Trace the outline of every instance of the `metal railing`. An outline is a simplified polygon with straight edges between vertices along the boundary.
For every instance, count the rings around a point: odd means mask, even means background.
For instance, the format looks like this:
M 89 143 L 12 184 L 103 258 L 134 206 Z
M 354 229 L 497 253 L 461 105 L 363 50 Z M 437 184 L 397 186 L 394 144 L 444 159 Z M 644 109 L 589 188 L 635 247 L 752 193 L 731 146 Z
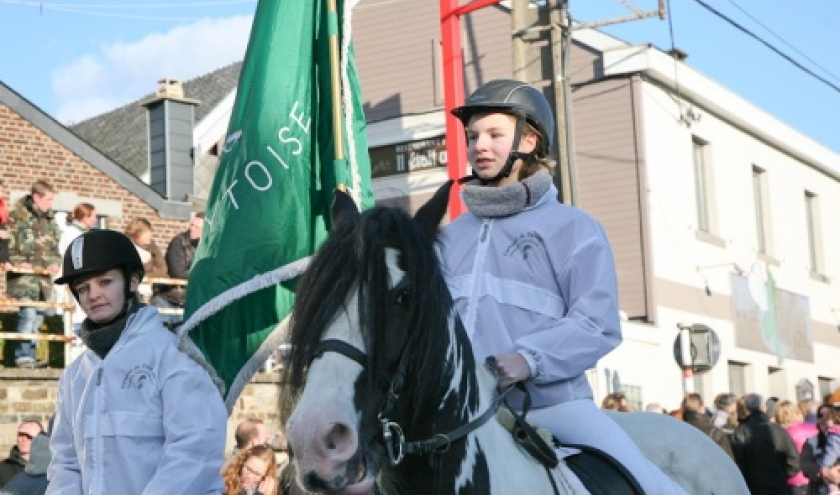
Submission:
M 154 294 L 154 285 L 180 286 L 186 288 L 188 281 L 184 279 L 171 278 L 165 277 L 145 277 L 140 286 L 141 290 L 147 287 L 148 292 Z M 183 315 L 183 308 L 162 308 L 158 307 L 158 312 L 163 315 Z
M 68 289 L 68 302 L 42 301 L 34 301 L 15 299 L 0 295 L 0 312 L 12 313 L 28 307 L 45 309 L 62 310 L 63 334 L 34 333 L 26 334 L 14 332 L 0 331 L 0 340 L 63 342 L 65 346 L 65 366 L 69 364 L 73 357 L 66 347 L 76 338 L 73 327 L 73 313 L 77 307 Z M 139 286 L 153 293 L 155 285 L 180 286 L 186 288 L 188 281 L 184 279 L 180 279 L 164 277 L 146 277 Z M 15 274 L 45 276 L 52 278 L 55 274 L 45 269 L 26 269 L 18 267 L 14 267 L 5 272 Z M 183 315 L 183 308 L 156 308 L 161 315 Z M 49 363 L 49 345 L 46 351 L 46 359 Z
M 72 301 L 65 302 L 20 300 L 0 295 L 0 312 L 10 313 L 19 311 L 23 308 L 35 308 L 59 310 L 63 310 L 62 318 L 63 328 L 63 334 L 51 334 L 38 332 L 30 334 L 26 334 L 14 332 L 0 332 L 0 339 L 5 340 L 61 342 L 69 345 L 74 339 L 72 316 L 75 305 Z M 35 275 L 53 278 L 54 274 L 47 269 L 29 269 L 14 267 L 5 272 L 26 275 Z M 65 367 L 69 362 L 71 358 L 65 347 Z M 49 345 L 46 349 L 46 359 L 49 363 Z

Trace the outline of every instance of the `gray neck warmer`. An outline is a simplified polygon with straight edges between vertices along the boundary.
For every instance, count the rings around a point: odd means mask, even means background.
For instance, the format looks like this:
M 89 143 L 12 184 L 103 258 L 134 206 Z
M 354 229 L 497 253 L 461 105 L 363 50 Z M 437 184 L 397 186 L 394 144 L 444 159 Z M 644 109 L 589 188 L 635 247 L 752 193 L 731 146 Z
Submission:
M 102 325 L 97 324 L 86 318 L 82 324 L 80 337 L 87 347 L 92 350 L 102 359 L 106 357 L 108 353 L 118 340 L 126 326 L 129 318 L 140 309 L 146 305 L 138 302 L 136 298 L 132 298 L 124 308 L 120 315 L 110 322 Z
M 537 204 L 550 188 L 553 182 L 550 174 L 545 169 L 541 169 L 528 178 L 503 186 L 483 186 L 478 179 L 473 179 L 462 188 L 462 197 L 470 212 L 479 217 L 488 218 L 495 218 L 513 215 Z

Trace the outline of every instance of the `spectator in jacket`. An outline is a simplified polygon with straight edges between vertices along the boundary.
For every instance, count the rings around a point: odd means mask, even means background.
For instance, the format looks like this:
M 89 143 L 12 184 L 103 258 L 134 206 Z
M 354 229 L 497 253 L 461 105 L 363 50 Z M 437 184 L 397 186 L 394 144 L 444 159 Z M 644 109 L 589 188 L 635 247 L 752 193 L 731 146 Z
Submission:
M 243 451 L 228 465 L 223 474 L 225 485 L 224 495 L 277 495 L 278 484 L 277 469 L 274 452 L 271 447 L 264 445 L 258 445 Z
M 625 394 L 622 392 L 614 392 L 607 395 L 602 401 L 601 408 L 605 410 L 612 410 L 622 412 L 632 412 L 632 407 L 627 400 Z
M 765 412 L 765 404 L 760 394 L 748 394 L 743 402 L 749 416 L 735 429 L 732 438 L 732 447 L 736 462 L 743 475 L 752 495 L 788 495 L 787 480 L 799 471 L 799 453 L 789 434 L 778 424 L 770 422 Z
M 803 423 L 816 425 L 818 420 L 817 416 L 820 403 L 812 399 L 806 399 L 804 400 L 800 400 L 797 405 L 803 417 Z
M 784 428 L 791 437 L 797 449 L 801 454 L 803 446 L 807 439 L 817 434 L 818 430 L 816 425 L 804 423 L 802 414 L 798 406 L 789 401 L 784 400 L 777 405 L 774 412 L 775 422 Z M 788 480 L 791 495 L 806 495 L 809 479 L 800 471 Z
M 248 418 L 240 423 L 236 428 L 234 432 L 235 446 L 233 451 L 226 463 L 225 467 L 241 452 L 257 445 L 263 445 L 267 443 L 272 436 L 263 421 L 257 418 Z
M 17 474 L 23 471 L 26 464 L 30 457 L 33 439 L 44 430 L 41 423 L 33 419 L 26 419 L 18 426 L 16 440 L 16 444 L 12 447 L 9 457 L 0 463 L 0 487 L 2 487 Z
M 716 396 L 714 402 L 715 411 L 713 413 L 713 425 L 721 429 L 728 434 L 731 434 L 734 429 L 738 424 L 736 411 L 737 407 L 737 397 L 731 393 L 721 393 Z
M 831 405 L 825 404 L 819 407 L 817 415 L 818 419 L 817 425 L 819 433 L 807 439 L 803 446 L 800 458 L 801 470 L 804 476 L 809 480 L 807 495 L 817 495 L 827 492 L 830 484 L 840 484 L 840 464 L 824 470 L 821 464 L 826 447 L 828 430 L 834 425 L 831 419 Z
M 55 283 L 68 285 L 87 316 L 82 325 L 81 337 L 88 349 L 65 369 L 60 379 L 51 447 L 53 459 L 48 472 L 49 484 L 47 494 L 56 495 L 89 493 L 131 495 L 146 493 L 169 493 L 183 495 L 220 494 L 223 486 L 220 474 L 224 453 L 227 413 L 219 392 L 208 372 L 179 347 L 178 337 L 164 327 L 156 310 L 139 302 L 135 294 L 145 272 L 135 246 L 124 234 L 111 230 L 92 230 L 73 241 L 64 256 L 63 274 Z
M 144 268 L 146 277 L 168 277 L 166 262 L 163 254 L 153 240 L 153 229 L 151 224 L 146 218 L 134 218 L 126 225 L 125 233 L 131 240 L 137 250 Z M 153 298 L 154 291 L 158 289 L 158 286 L 154 287 L 142 286 L 139 292 L 140 299 L 144 302 L 150 302 Z
M 144 268 L 146 276 L 153 277 L 167 277 L 167 266 L 166 261 L 161 251 L 154 242 L 153 237 L 153 229 L 151 224 L 146 218 L 133 218 L 127 225 L 125 229 L 125 233 L 131 240 L 137 250 Z
M 32 440 L 32 447 L 30 457 L 23 471 L 15 476 L 7 483 L 2 488 L 1 495 L 44 495 L 48 484 L 46 473 L 51 459 L 51 455 L 49 447 L 49 438 L 43 431 Z
M 98 220 L 97 213 L 94 206 L 89 203 L 78 203 L 71 213 L 67 215 L 65 224 L 62 230 L 59 241 L 59 253 L 63 253 L 74 239 L 93 228 L 94 228 Z M 80 326 L 85 317 L 84 312 L 76 305 L 72 318 L 75 335 L 78 335 Z M 67 302 L 70 297 L 64 287 L 54 287 L 55 299 L 58 302 Z
M 188 279 L 195 252 L 199 242 L 203 228 L 204 220 L 204 214 L 200 211 L 192 219 L 187 230 L 175 236 L 169 244 L 166 253 L 166 261 L 169 277 L 179 279 Z M 185 287 L 179 286 L 170 286 L 162 289 L 152 301 L 156 306 L 164 308 L 183 308 L 186 295 Z M 172 316 L 163 320 L 169 325 L 174 325 L 181 321 L 180 317 Z
M 53 273 L 59 272 L 60 258 L 58 247 L 60 231 L 55 221 L 52 206 L 55 194 L 51 185 L 40 180 L 32 185 L 31 193 L 18 201 L 10 215 L 11 234 L 9 247 L 11 264 L 22 270 L 40 269 Z M 7 294 L 11 297 L 27 301 L 49 301 L 52 297 L 52 284 L 50 275 L 9 273 L 7 277 Z M 16 332 L 23 334 L 37 334 L 44 317 L 45 309 L 21 306 Z M 15 351 L 15 366 L 29 368 L 45 366 L 46 362 L 36 361 L 36 346 L 34 341 L 20 341 Z
M 197 247 L 202 233 L 204 221 L 204 214 L 200 212 L 193 217 L 190 223 L 188 230 L 179 234 L 174 237 L 167 248 L 166 257 L 166 261 L 170 278 L 188 279 L 195 252 Z
M 734 457 L 728 436 L 721 428 L 715 427 L 712 420 L 706 413 L 706 409 L 703 404 L 701 394 L 694 393 L 690 393 L 682 400 L 683 419 L 685 422 L 697 428 L 708 436 L 716 443 L 734 460 Z

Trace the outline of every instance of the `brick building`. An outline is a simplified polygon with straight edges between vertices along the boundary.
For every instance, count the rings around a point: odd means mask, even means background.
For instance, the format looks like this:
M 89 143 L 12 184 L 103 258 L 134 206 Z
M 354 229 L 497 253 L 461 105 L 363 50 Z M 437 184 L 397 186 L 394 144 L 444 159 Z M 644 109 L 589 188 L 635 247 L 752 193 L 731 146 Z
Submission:
M 164 250 L 172 237 L 186 229 L 193 209 L 191 203 L 166 199 L 153 189 L 8 87 L 0 81 L 0 177 L 5 182 L 7 203 L 11 207 L 17 199 L 29 193 L 31 184 L 37 180 L 47 180 L 56 190 L 54 208 L 60 217 L 80 202 L 88 202 L 94 205 L 100 217 L 100 226 L 122 231 L 130 219 L 141 217 L 148 219 L 154 227 L 154 242 Z M 5 280 L 1 280 L 0 290 L 5 290 Z

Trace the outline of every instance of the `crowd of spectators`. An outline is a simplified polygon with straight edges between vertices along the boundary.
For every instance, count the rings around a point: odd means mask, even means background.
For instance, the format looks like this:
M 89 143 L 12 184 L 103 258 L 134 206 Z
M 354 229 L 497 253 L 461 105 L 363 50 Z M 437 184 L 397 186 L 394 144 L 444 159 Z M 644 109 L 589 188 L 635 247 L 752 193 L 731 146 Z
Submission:
M 37 334 L 47 315 L 54 314 L 59 305 L 42 303 L 75 303 L 74 298 L 63 288 L 54 286 L 53 281 L 59 272 L 64 253 L 73 240 L 88 231 L 99 227 L 104 219 L 98 215 L 95 204 L 80 202 L 61 222 L 52 206 L 57 191 L 50 183 L 41 180 L 33 183 L 29 193 L 12 204 L 6 202 L 5 184 L 0 178 L 0 268 L 6 275 L 6 293 L 3 299 L 12 300 L 20 308 L 15 332 L 22 334 Z M 187 230 L 176 235 L 168 242 L 165 255 L 155 243 L 152 223 L 146 218 L 133 218 L 126 223 L 125 233 L 133 242 L 144 264 L 146 279 L 187 279 L 203 225 L 203 213 L 197 213 L 191 221 Z M 160 308 L 175 309 L 163 316 L 165 324 L 171 328 L 182 320 L 178 310 L 183 308 L 186 291 L 185 284 L 155 283 L 141 286 L 140 294 L 143 301 Z M 31 340 L 7 341 L 5 345 L 14 345 L 15 367 L 36 368 L 47 366 L 45 361 L 36 359 L 36 340 Z M 74 330 L 77 336 L 84 314 L 76 304 L 72 317 Z
M 806 399 L 795 402 L 774 397 L 765 398 L 754 392 L 738 397 L 731 393 L 721 393 L 716 396 L 712 407 L 705 406 L 701 394 L 687 393 L 679 408 L 670 411 L 654 401 L 644 408 L 647 412 L 667 414 L 700 430 L 735 461 L 752 495 L 840 495 L 840 388 L 822 401 Z M 612 392 L 602 402 L 602 408 L 622 412 L 632 412 L 637 409 L 622 392 Z

